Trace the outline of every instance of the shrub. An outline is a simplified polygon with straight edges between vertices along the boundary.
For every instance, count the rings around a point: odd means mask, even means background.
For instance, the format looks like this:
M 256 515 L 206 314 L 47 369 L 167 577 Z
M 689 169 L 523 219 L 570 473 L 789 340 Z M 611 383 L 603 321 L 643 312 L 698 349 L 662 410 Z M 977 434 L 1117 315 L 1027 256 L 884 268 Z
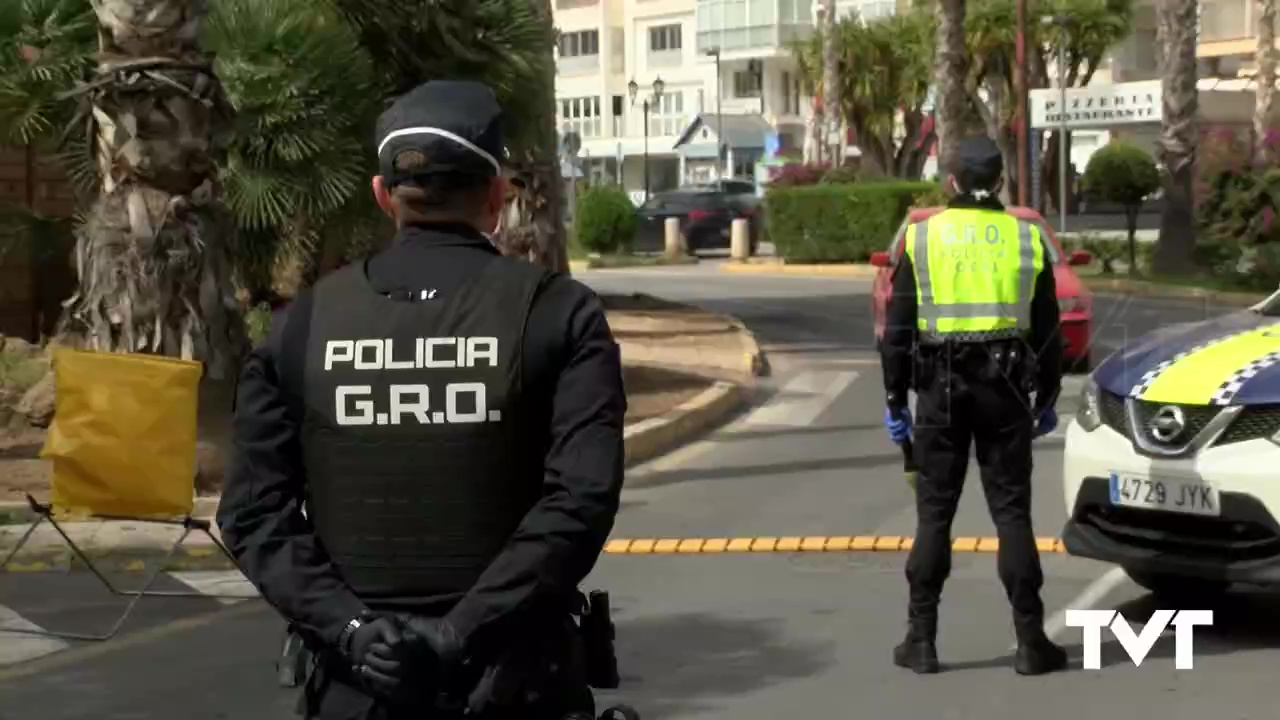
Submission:
M 839 166 L 827 169 L 820 179 L 820 183 L 825 184 L 849 184 L 859 181 L 861 172 L 859 168 L 850 166 Z
M 799 187 L 770 188 L 764 200 L 769 236 L 779 255 L 789 262 L 866 262 L 872 253 L 883 249 L 888 245 L 906 213 L 918 196 L 934 188 L 928 183 L 900 181 Z
M 931 187 L 917 195 L 912 202 L 912 207 L 932 207 L 945 206 L 949 201 L 949 196 L 944 187 L 941 183 L 930 183 Z
M 1154 161 L 1148 153 L 1133 145 L 1123 142 L 1113 141 L 1090 157 L 1083 179 L 1084 190 L 1088 197 L 1105 202 L 1118 203 L 1125 208 L 1128 235 L 1129 271 L 1132 275 L 1138 271 L 1136 232 L 1137 215 L 1145 198 L 1160 188 L 1160 177 Z
M 626 192 L 613 185 L 591 185 L 582 190 L 578 196 L 576 205 L 574 242 L 585 251 L 604 254 L 629 251 L 636 228 L 635 207 Z
M 1224 128 L 1216 128 L 1205 133 L 1197 162 L 1196 191 L 1197 206 L 1196 210 L 1197 238 L 1194 259 L 1206 272 L 1244 286 L 1261 289 L 1274 289 L 1280 277 L 1280 226 L 1276 216 L 1280 209 L 1280 169 L 1252 152 L 1250 132 Z M 1274 153 L 1279 139 L 1276 132 L 1269 132 L 1264 141 L 1267 150 Z
M 824 165 L 809 165 L 801 163 L 788 163 L 772 171 L 772 176 L 769 183 L 770 187 L 790 187 L 815 185 L 821 182 L 826 174 L 832 169 Z

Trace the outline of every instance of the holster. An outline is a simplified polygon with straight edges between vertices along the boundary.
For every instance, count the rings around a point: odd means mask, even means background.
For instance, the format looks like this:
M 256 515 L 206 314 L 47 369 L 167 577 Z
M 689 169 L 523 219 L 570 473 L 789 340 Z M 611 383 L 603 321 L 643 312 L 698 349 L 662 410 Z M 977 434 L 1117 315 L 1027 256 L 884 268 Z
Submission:
M 584 651 L 587 683 L 592 687 L 599 689 L 616 689 L 620 683 L 615 642 L 616 633 L 611 614 L 610 598 L 607 592 L 596 590 L 587 595 L 579 593 L 578 626 Z
M 479 677 L 464 700 L 470 717 L 484 718 L 490 715 L 509 717 L 513 710 L 536 707 L 551 710 L 566 717 L 594 716 L 595 704 L 587 679 L 588 667 L 582 639 L 572 618 L 565 615 L 560 621 L 541 631 L 529 634 L 527 641 L 514 643 L 492 662 L 480 669 Z

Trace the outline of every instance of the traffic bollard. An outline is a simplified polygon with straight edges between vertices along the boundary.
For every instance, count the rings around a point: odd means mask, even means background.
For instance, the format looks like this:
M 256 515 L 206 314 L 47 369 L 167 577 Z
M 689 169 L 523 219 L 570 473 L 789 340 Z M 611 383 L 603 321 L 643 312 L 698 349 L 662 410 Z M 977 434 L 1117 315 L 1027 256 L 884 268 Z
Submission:
M 664 247 L 666 257 L 673 259 L 681 257 L 684 253 L 684 244 L 680 226 L 679 218 L 671 217 L 665 219 L 664 228 Z
M 731 241 L 730 246 L 732 259 L 738 261 L 743 262 L 747 261 L 750 256 L 748 219 L 742 218 L 738 218 L 733 220 L 731 227 Z

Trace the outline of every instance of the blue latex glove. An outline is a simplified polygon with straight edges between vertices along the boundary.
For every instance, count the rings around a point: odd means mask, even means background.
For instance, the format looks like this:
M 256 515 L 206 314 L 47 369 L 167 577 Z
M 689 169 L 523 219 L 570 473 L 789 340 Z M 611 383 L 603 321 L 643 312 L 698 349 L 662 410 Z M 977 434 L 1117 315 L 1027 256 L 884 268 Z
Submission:
M 1036 438 L 1044 436 L 1054 431 L 1058 424 L 1058 417 L 1054 408 L 1047 408 L 1041 412 L 1037 420 L 1034 436 Z
M 911 439 L 912 421 L 909 409 L 905 408 L 898 409 L 886 408 L 884 414 L 884 424 L 892 441 L 896 444 L 901 444 Z

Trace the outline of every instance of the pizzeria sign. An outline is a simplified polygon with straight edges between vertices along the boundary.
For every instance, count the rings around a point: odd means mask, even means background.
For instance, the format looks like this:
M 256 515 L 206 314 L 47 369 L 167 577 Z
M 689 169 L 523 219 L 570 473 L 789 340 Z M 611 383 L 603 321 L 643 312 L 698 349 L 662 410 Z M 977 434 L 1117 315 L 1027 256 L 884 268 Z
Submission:
M 1066 124 L 1069 129 L 1109 127 L 1117 125 L 1160 122 L 1162 115 L 1162 88 L 1160 80 L 1066 89 L 1065 108 Z M 1060 91 L 1057 87 L 1030 90 L 1029 101 L 1032 128 L 1056 129 L 1062 126 L 1064 111 Z

